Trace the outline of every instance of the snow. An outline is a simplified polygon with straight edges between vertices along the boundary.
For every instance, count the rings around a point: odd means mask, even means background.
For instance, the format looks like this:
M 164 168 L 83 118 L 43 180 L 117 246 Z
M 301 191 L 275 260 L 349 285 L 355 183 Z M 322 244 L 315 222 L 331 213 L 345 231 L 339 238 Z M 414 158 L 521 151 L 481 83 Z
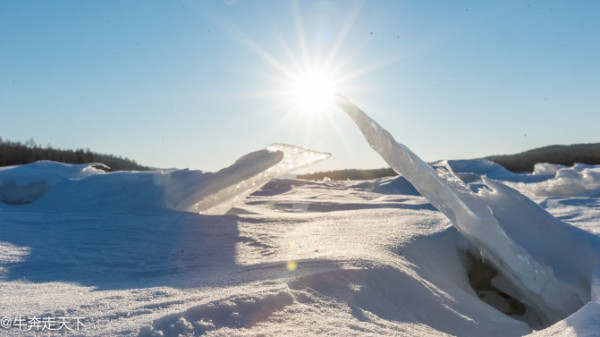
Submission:
M 518 190 L 529 197 L 541 196 L 556 197 L 575 197 L 579 196 L 588 197 L 600 197 L 600 166 L 577 163 L 570 167 L 555 164 L 539 163 L 534 165 L 534 172 L 530 174 L 516 174 L 508 171 L 498 164 L 485 160 L 448 160 L 435 163 L 434 166 L 451 172 L 463 181 L 468 183 L 479 180 L 484 176 L 498 180 Z
M 106 173 L 99 164 L 76 165 L 42 162 L 0 169 L 0 335 L 157 336 L 351 335 L 460 336 L 554 336 L 597 335 L 600 330 L 600 200 L 587 191 L 565 196 L 567 184 L 587 186 L 600 181 L 593 166 L 558 167 L 540 166 L 536 174 L 514 174 L 488 161 L 445 161 L 429 166 L 347 100 L 342 105 L 356 121 L 370 143 L 402 176 L 357 182 L 273 179 L 295 169 L 326 158 L 326 154 L 279 144 L 246 155 L 231 166 L 215 173 L 188 171 Z M 49 319 L 82 317 L 83 328 L 72 331 L 21 330 L 15 323 L 19 317 Z M 556 187 L 545 194 L 535 186 L 552 183 Z
M 526 186 L 520 186 L 526 193 L 541 196 L 585 196 L 596 197 L 600 196 L 600 166 L 587 165 L 578 163 L 571 167 L 558 168 L 550 179 L 534 184 L 530 184 Z
M 534 165 L 534 169 L 533 174 L 536 175 L 546 176 L 551 176 L 555 175 L 558 170 L 566 167 L 564 165 L 545 163 L 537 163 Z

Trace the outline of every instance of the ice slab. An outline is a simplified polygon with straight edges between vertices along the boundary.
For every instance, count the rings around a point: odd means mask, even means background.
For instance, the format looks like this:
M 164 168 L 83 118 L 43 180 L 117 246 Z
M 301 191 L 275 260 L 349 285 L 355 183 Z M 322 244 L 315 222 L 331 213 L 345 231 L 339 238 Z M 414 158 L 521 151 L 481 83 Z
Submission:
M 405 146 L 396 142 L 393 136 L 347 99 L 338 95 L 337 103 L 357 125 L 370 145 L 392 168 L 411 182 L 418 191 L 449 218 L 454 226 L 467 240 L 479 249 L 483 257 L 491 263 L 517 290 L 525 303 L 535 308 L 540 314 L 544 324 L 555 322 L 574 312 L 590 299 L 590 289 L 577 288 L 573 284 L 557 278 L 551 265 L 547 264 L 553 262 L 552 256 L 548 257 L 548 262 L 541 259 L 543 252 L 536 258 L 520 245 L 504 230 L 487 200 L 470 191 L 458 177 L 448 171 L 438 173 Z M 519 204 L 511 203 L 512 209 L 508 209 L 508 213 L 520 214 Z M 538 229 L 530 228 L 529 235 L 539 235 Z M 575 276 L 590 281 L 590 275 L 582 274 Z M 597 256 L 592 243 L 591 251 L 586 256 Z M 498 191 L 501 187 L 491 184 L 491 190 Z M 534 215 L 527 220 L 536 222 L 539 218 Z M 594 266 L 596 261 L 583 262 Z M 584 240 L 577 240 L 578 244 Z
M 205 177 L 196 178 L 187 171 L 175 172 L 168 177 L 165 184 L 166 188 L 166 201 L 172 209 L 197 212 L 208 214 L 224 214 L 238 202 L 271 180 L 294 170 L 328 158 L 329 154 L 282 144 L 273 144 L 265 149 L 245 155 L 239 159 L 231 166 L 210 175 L 209 180 Z

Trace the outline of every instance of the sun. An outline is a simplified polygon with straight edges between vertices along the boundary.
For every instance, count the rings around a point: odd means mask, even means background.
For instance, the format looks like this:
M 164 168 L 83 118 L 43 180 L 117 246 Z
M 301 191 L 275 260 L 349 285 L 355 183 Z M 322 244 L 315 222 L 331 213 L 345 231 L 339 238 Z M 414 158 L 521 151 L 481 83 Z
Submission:
M 343 133 L 338 118 L 337 94 L 350 95 L 372 90 L 370 82 L 364 76 L 401 59 L 405 53 L 389 55 L 383 60 L 360 64 L 364 55 L 363 50 L 371 43 L 370 38 L 356 33 L 354 29 L 356 19 L 362 11 L 363 1 L 356 1 L 350 6 L 334 15 L 337 7 L 315 7 L 318 12 L 324 14 L 323 18 L 331 16 L 333 22 L 308 19 L 303 18 L 304 2 L 292 1 L 293 31 L 272 26 L 272 38 L 258 41 L 251 38 L 234 24 L 228 21 L 222 22 L 224 28 L 235 37 L 253 54 L 248 60 L 256 59 L 257 63 L 247 63 L 247 72 L 259 81 L 251 84 L 248 91 L 230 92 L 232 99 L 247 98 L 256 99 L 256 104 L 262 107 L 261 117 L 270 120 L 270 127 L 263 131 L 261 137 L 266 140 L 275 135 L 285 134 L 286 139 L 301 140 L 306 147 L 321 147 L 333 132 L 348 152 L 352 152 L 352 146 Z M 339 31 L 331 30 L 334 26 L 338 27 Z
M 294 108 L 299 112 L 309 114 L 317 114 L 322 113 L 333 107 L 334 103 L 334 82 L 332 76 L 325 71 L 301 71 L 292 78 L 289 94 Z

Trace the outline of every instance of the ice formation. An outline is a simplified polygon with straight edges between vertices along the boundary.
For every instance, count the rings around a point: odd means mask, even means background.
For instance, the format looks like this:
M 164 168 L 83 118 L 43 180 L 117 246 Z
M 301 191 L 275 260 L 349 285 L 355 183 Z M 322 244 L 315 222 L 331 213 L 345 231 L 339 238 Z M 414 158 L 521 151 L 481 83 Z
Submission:
M 175 172 L 169 176 L 167 186 L 167 202 L 173 209 L 200 212 L 204 214 L 223 214 L 249 194 L 257 190 L 266 183 L 275 178 L 294 170 L 328 158 L 330 154 L 305 149 L 285 144 L 273 144 L 266 149 L 248 154 L 240 158 L 231 166 L 210 175 L 210 179 L 204 179 L 198 184 L 190 184 L 187 171 Z
M 476 193 L 469 190 L 458 177 L 448 171 L 438 173 L 405 146 L 396 142 L 392 135 L 380 126 L 346 98 L 338 96 L 338 104 L 357 125 L 373 149 L 380 154 L 389 165 L 413 184 L 418 191 L 450 219 L 456 229 L 479 250 L 483 258 L 491 263 L 500 273 L 500 277 L 495 279 L 497 286 L 508 294 L 512 294 L 537 311 L 542 324 L 547 325 L 568 316 L 590 300 L 591 294 L 597 291 L 596 286 L 591 286 L 592 275 L 598 263 L 599 252 L 597 242 L 591 243 L 589 237 L 581 235 L 579 231 L 553 218 L 535 204 L 512 189 L 484 177 L 482 182 L 486 186 Z M 556 247 L 567 244 L 575 250 L 557 253 Z M 534 240 L 530 235 L 537 236 Z

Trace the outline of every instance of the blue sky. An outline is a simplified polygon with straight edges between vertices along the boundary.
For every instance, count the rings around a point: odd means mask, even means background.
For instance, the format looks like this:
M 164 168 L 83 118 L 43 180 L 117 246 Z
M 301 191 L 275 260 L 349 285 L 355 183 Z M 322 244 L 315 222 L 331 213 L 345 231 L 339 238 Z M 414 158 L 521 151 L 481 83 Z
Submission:
M 335 108 L 321 114 L 297 113 L 286 94 L 291 75 L 317 68 L 329 73 L 337 81 L 336 90 L 358 104 L 399 140 L 426 160 L 466 158 L 523 151 L 540 145 L 600 142 L 600 2 L 594 1 L 246 1 L 1 1 L 0 6 L 0 138 L 23 141 L 33 137 L 39 144 L 63 148 L 84 148 L 126 156 L 150 166 L 216 170 L 232 163 L 239 156 L 277 142 L 331 152 L 334 157 L 305 171 L 351 168 L 372 168 L 385 166 L 345 115 Z

